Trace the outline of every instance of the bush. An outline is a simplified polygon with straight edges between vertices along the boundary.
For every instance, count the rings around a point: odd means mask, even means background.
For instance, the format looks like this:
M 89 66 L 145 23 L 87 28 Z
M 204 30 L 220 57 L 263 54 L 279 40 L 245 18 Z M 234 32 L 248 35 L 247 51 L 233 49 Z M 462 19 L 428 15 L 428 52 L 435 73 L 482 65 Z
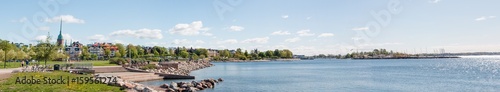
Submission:
M 147 60 L 143 58 L 135 58 L 137 59 L 132 59 L 138 63 L 145 62 L 147 61 Z
M 157 57 L 151 57 L 147 58 L 147 60 L 155 62 L 157 62 L 161 60 L 161 58 Z
M 152 69 L 156 69 L 156 66 L 153 64 L 147 64 L 149 65 L 141 66 L 143 67 L 139 69 L 145 70 Z
M 117 57 L 109 59 L 110 62 L 108 63 L 113 64 L 118 64 L 119 65 L 127 63 L 127 62 L 124 58 L 120 58 Z

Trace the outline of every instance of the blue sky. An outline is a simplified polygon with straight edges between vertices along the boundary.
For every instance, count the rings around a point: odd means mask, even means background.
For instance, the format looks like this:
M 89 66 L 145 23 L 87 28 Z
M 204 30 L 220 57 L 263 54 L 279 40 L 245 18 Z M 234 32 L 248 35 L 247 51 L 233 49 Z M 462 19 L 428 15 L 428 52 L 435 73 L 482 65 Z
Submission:
M 233 49 L 237 48 L 266 50 L 273 49 L 289 49 L 298 54 L 312 55 L 317 54 L 337 54 L 355 51 L 364 51 L 376 48 L 385 48 L 391 50 L 410 53 L 432 53 L 439 49 L 444 49 L 448 52 L 500 51 L 500 34 L 499 9 L 499 0 L 346 0 L 342 1 L 338 0 L 150 0 L 146 1 L 134 0 L 94 0 L 88 1 L 66 0 L 8 0 L 0 2 L 0 11 L 2 15 L 0 19 L 0 38 L 23 43 L 36 43 L 37 40 L 46 36 L 48 31 L 52 37 L 58 36 L 60 18 L 64 20 L 63 33 L 67 41 L 79 41 L 85 44 L 96 42 L 120 42 L 118 43 L 152 46 L 156 45 L 170 47 L 178 46 L 212 48 L 217 49 Z

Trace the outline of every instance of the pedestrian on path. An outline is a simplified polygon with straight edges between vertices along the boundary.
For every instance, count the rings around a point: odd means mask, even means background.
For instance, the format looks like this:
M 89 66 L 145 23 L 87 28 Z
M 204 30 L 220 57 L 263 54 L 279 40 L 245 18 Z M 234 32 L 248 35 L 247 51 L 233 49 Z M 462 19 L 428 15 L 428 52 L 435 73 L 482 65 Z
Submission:
M 21 66 L 24 67 L 24 61 L 21 61 Z

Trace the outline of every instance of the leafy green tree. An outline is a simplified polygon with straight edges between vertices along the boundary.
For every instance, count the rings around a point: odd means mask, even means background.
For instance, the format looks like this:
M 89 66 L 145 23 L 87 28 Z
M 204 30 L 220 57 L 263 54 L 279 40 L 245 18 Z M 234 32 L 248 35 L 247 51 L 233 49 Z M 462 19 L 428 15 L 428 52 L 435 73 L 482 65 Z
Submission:
M 7 57 L 7 60 L 17 59 L 16 58 L 17 53 L 13 50 L 9 50 L 11 51 L 8 51 L 6 57 L 7 55 L 6 59 Z
M 269 50 L 267 51 L 266 52 L 266 56 L 269 58 L 273 57 L 275 55 L 273 51 Z
M 249 55 L 248 51 L 246 50 L 245 49 L 244 56 L 246 57 L 250 56 Z
M 230 57 L 230 53 L 228 49 L 223 50 L 219 51 L 220 56 L 223 56 L 221 57 L 226 58 Z
M 147 55 L 145 54 L 145 50 L 139 45 L 136 45 L 138 46 L 135 46 L 138 53 L 137 52 L 138 56 L 140 56 Z
M 138 54 L 139 56 L 137 49 L 134 45 L 130 44 L 127 46 L 127 52 L 126 56 L 130 57 L 131 58 L 138 58 Z
M 203 48 L 199 48 L 195 50 L 195 53 L 200 56 L 202 55 L 207 56 L 208 56 L 208 50 Z
M 20 60 L 29 58 L 28 57 L 28 55 L 23 51 L 17 51 L 16 54 L 16 58 L 14 59 Z
M 109 59 L 111 55 L 111 51 L 110 48 L 104 48 L 104 52 L 108 59 Z
M 263 52 L 259 52 L 258 55 L 259 57 L 263 58 L 267 57 L 265 53 Z
M 157 50 L 153 50 L 154 56 L 160 56 L 160 54 Z
M 4 50 L 2 51 L 6 51 L 15 50 L 17 47 L 13 44 L 10 43 L 12 42 L 5 40 L 1 40 L 0 38 L 0 49 Z
M 194 54 L 192 56 L 193 61 L 194 60 L 198 60 L 199 59 L 198 55 Z
M 4 52 L 1 48 L 0 51 L 0 61 L 4 61 L 6 59 L 4 59 L 6 55 L 4 54 L 6 54 L 5 51 Z
M 55 53 L 53 52 L 57 52 L 58 47 L 54 44 L 51 44 L 50 40 L 51 38 L 52 37 L 48 36 L 45 41 L 40 41 L 39 44 L 37 44 L 34 48 L 34 52 L 36 52 L 37 56 L 36 54 L 36 59 L 42 61 L 40 60 L 44 60 L 46 66 L 46 64 L 47 60 L 51 60 L 51 59 Z
M 283 52 L 287 54 L 283 55 L 286 57 L 284 58 L 293 58 L 293 52 L 287 49 L 284 49 Z
M 274 52 L 274 56 L 279 57 L 281 56 L 281 54 L 279 50 L 277 49 L 275 49 Z
M 53 54 L 50 59 L 51 60 L 65 59 L 69 58 L 68 57 L 66 54 L 57 52 L 53 52 Z
M 91 54 L 89 53 L 88 48 L 87 46 L 82 46 L 82 54 L 80 56 L 82 60 L 87 60 L 91 58 Z
M 98 57 L 96 54 L 92 54 L 89 56 L 95 60 L 97 60 L 97 56 Z
M 113 56 L 119 58 L 123 57 L 121 53 L 116 51 L 115 52 L 115 56 Z
M 127 52 L 126 53 L 126 49 L 123 44 L 119 43 L 115 44 L 116 48 L 117 46 L 118 51 L 121 56 L 120 57 L 126 56 Z
M 187 58 L 189 55 L 190 54 L 186 51 L 184 50 L 180 52 L 180 56 L 183 58 Z
M 252 52 L 250 56 L 252 57 L 250 59 L 254 60 L 259 59 L 261 58 L 257 55 L 259 54 L 254 52 L 253 53 Z

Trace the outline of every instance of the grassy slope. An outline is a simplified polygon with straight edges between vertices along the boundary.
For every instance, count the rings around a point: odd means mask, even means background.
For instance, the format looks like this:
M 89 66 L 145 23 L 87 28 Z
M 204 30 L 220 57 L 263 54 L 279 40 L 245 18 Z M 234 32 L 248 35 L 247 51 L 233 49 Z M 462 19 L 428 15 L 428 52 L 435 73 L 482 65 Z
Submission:
M 54 72 L 50 73 L 18 73 L 13 75 L 9 78 L 5 80 L 0 83 L 0 92 L 9 92 L 13 91 L 26 92 L 122 92 L 119 87 L 109 86 L 105 84 L 82 84 L 70 83 L 69 85 L 65 84 L 15 84 L 17 77 L 25 77 L 23 76 L 29 77 L 34 76 L 36 80 L 37 79 L 43 79 L 43 77 L 54 78 L 59 78 L 59 76 L 63 76 L 65 79 L 68 75 L 70 78 L 81 77 L 89 77 L 92 75 L 82 75 L 72 74 L 65 72 Z

